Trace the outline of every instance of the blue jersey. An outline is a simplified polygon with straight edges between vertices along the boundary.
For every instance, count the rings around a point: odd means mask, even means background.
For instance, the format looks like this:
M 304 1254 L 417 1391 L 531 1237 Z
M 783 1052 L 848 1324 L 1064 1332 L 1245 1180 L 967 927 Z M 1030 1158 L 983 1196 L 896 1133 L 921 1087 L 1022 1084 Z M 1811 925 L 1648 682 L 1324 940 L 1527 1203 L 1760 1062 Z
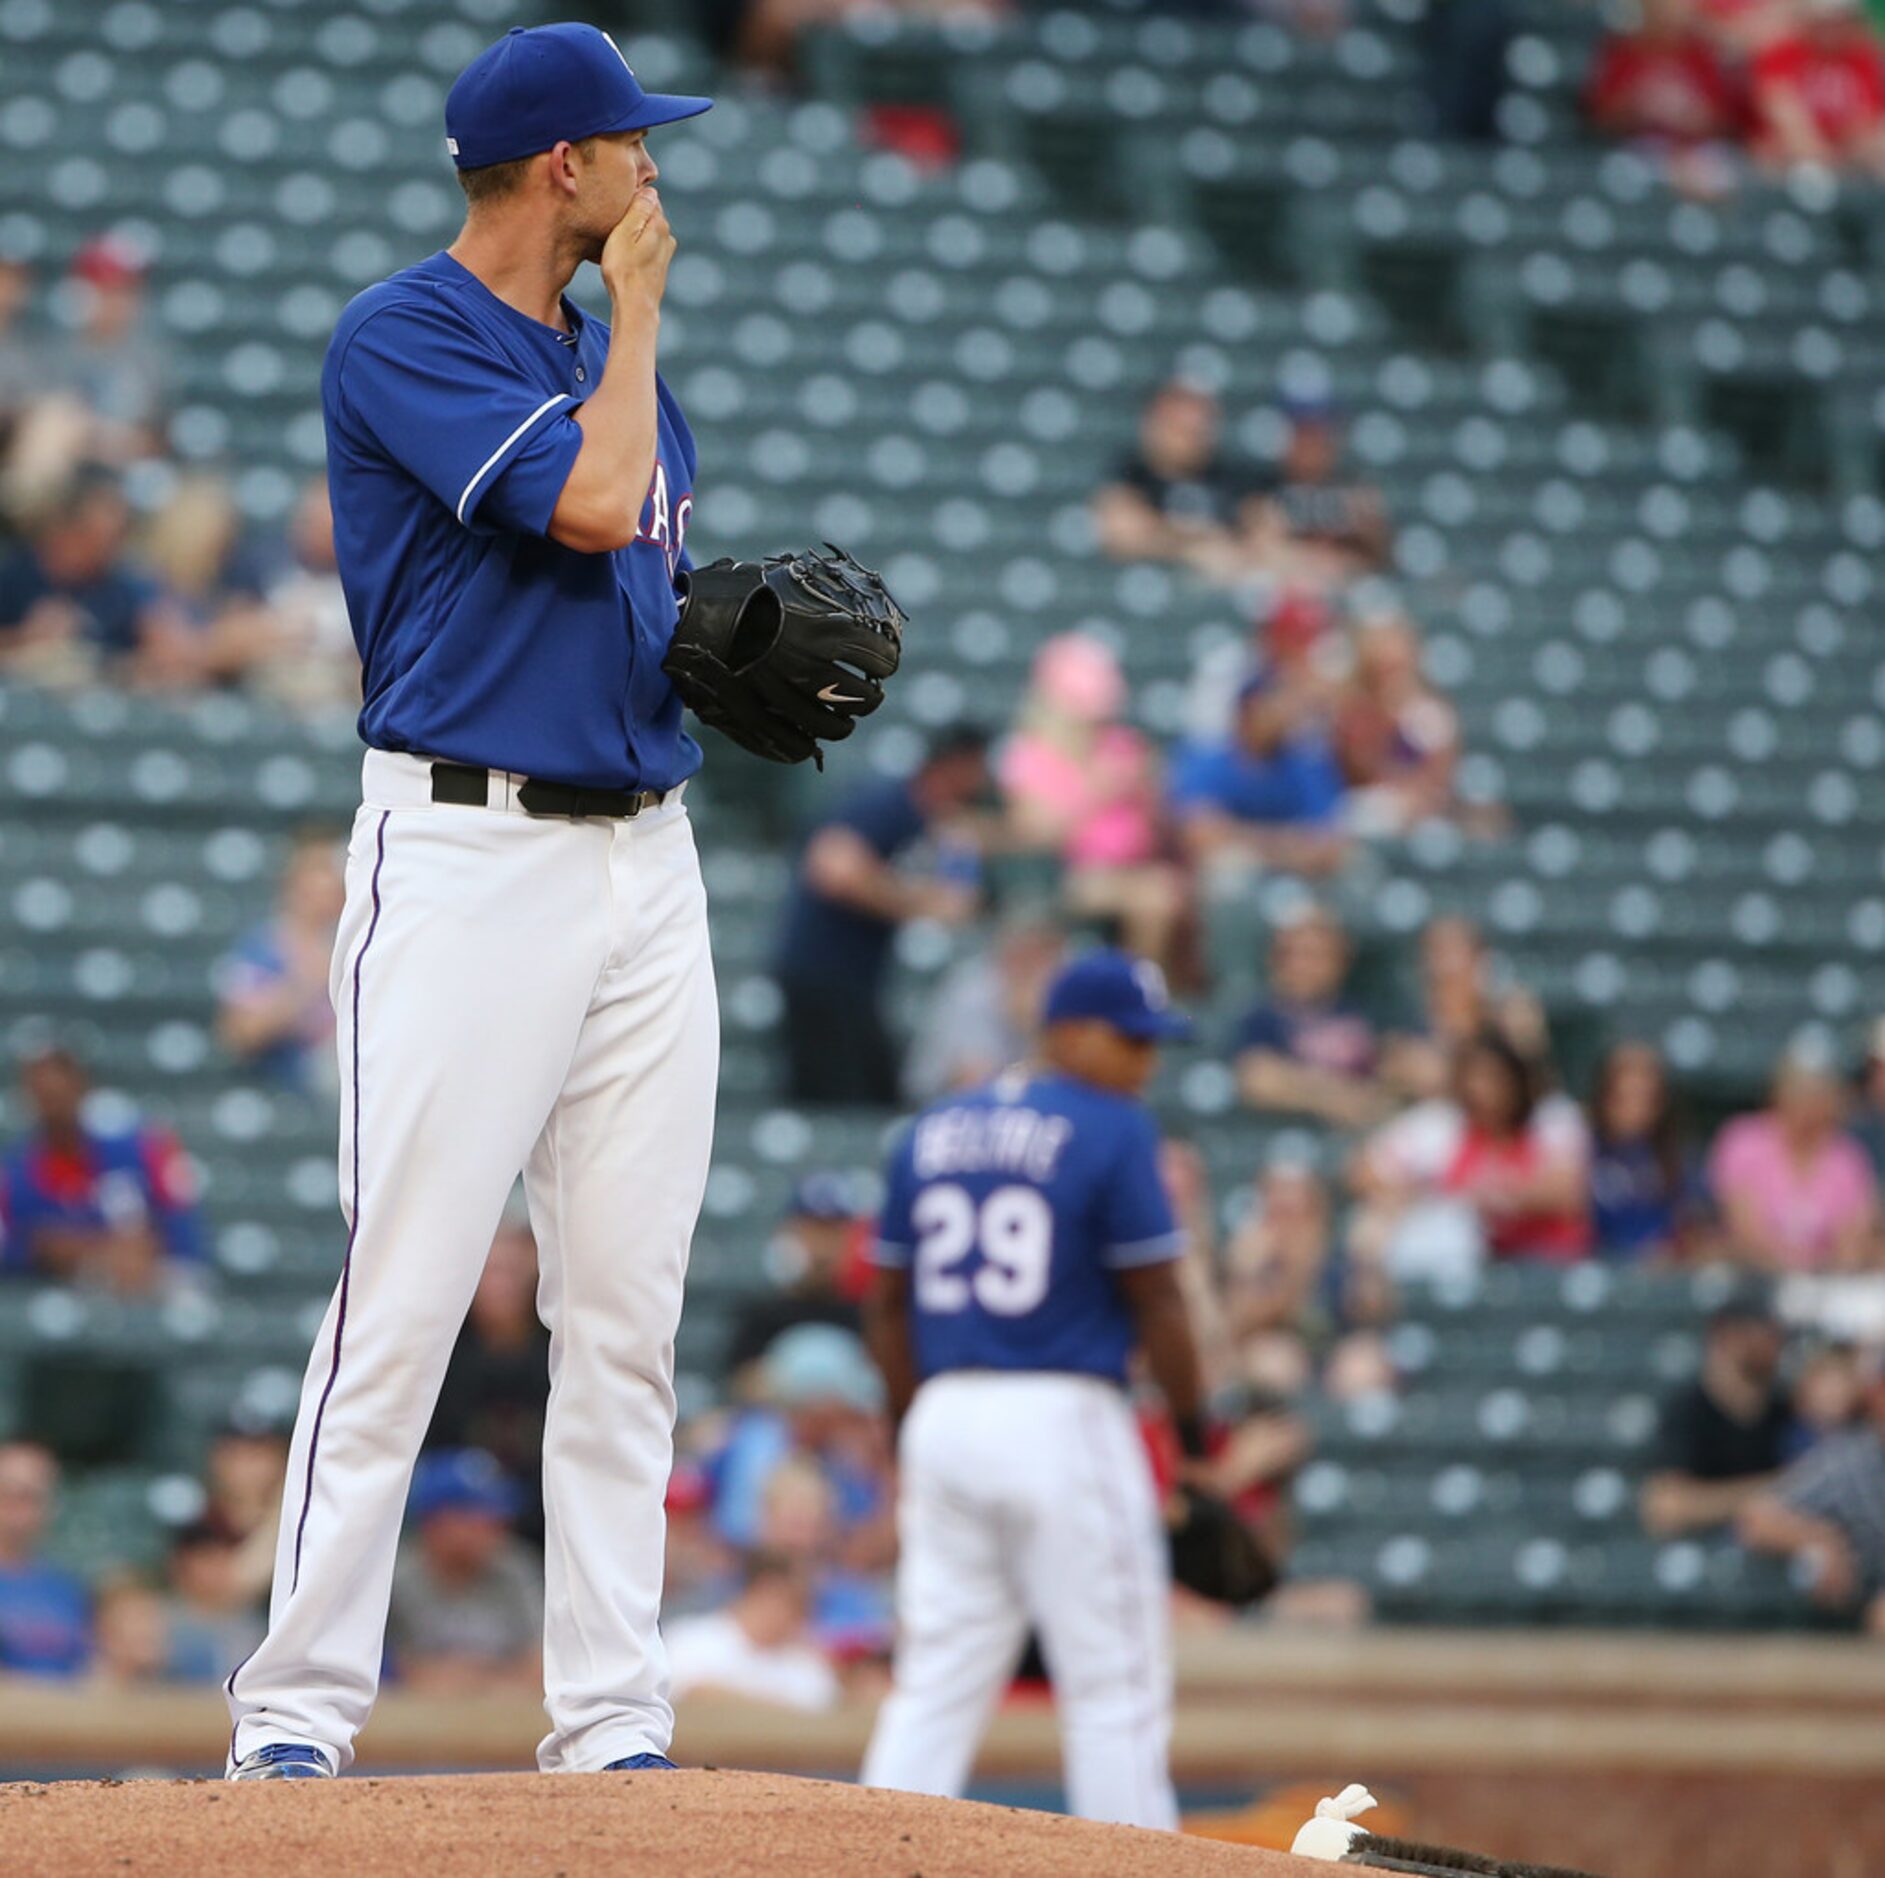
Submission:
M 337 562 L 364 668 L 361 734 L 368 744 L 589 787 L 669 789 L 699 768 L 700 750 L 682 728 L 680 703 L 661 667 L 678 615 L 675 588 L 693 496 L 696 450 L 678 405 L 659 378 L 657 458 L 636 541 L 618 552 L 576 553 L 545 534 L 583 437 L 574 413 L 602 380 L 610 329 L 565 299 L 568 334 L 519 313 L 443 252 L 361 293 L 342 314 L 328 351 L 321 381 Z
M 933 1106 L 920 1115 L 893 1152 L 874 1256 L 879 1265 L 909 1268 L 913 1339 L 918 1370 L 924 1378 L 949 1370 L 1067 1371 L 1124 1382 L 1136 1328 L 1114 1275 L 1122 1269 L 1175 1259 L 1183 1248 L 1158 1170 L 1158 1131 L 1143 1105 L 1057 1073 L 1010 1071 L 981 1088 Z

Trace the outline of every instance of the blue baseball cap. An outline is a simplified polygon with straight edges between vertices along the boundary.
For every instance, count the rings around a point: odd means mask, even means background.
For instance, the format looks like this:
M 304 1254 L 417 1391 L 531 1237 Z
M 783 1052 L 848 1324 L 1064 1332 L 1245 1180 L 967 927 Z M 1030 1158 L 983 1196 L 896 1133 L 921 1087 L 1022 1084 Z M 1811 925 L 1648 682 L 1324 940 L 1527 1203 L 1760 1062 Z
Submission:
M 788 1209 L 788 1216 L 810 1218 L 825 1221 L 843 1221 L 862 1217 L 867 1209 L 860 1205 L 855 1182 L 844 1174 L 822 1170 L 805 1175 L 795 1186 Z
M 877 1413 L 884 1403 L 883 1381 L 860 1339 L 850 1331 L 829 1323 L 807 1322 L 784 1331 L 769 1344 L 762 1360 L 762 1387 L 769 1401 L 782 1408 L 802 1407 L 817 1402 L 834 1401 L 864 1413 Z
M 1157 966 L 1120 950 L 1107 948 L 1087 952 L 1064 967 L 1051 983 L 1045 1001 L 1044 1022 L 1097 1018 L 1124 1035 L 1140 1041 L 1180 1040 L 1192 1034 L 1190 1021 L 1172 1007 L 1163 975 Z
M 565 22 L 530 28 L 516 27 L 470 62 L 451 87 L 445 106 L 447 147 L 458 169 L 477 169 L 544 152 L 560 141 L 575 142 L 590 136 L 646 129 L 699 115 L 712 107 L 707 97 L 645 92 L 610 35 L 588 24 Z
M 509 1521 L 521 1508 L 521 1492 L 492 1455 L 481 1449 L 468 1448 L 439 1451 L 422 1457 L 413 1477 L 409 1505 L 410 1516 L 419 1522 L 439 1511 L 474 1511 Z

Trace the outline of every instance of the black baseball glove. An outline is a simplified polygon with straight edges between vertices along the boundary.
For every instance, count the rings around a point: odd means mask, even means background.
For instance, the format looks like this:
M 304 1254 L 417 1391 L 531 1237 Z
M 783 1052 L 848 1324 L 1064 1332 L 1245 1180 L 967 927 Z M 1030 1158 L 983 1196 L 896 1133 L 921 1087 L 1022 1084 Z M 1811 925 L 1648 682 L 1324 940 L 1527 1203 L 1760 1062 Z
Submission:
M 784 764 L 810 758 L 822 768 L 821 742 L 841 740 L 883 701 L 882 683 L 898 670 L 904 616 L 877 574 L 827 542 L 827 552 L 772 556 L 760 563 L 720 560 L 678 576 L 682 611 L 663 667 L 684 703 L 704 722 L 759 756 Z
M 1275 1588 L 1278 1574 L 1266 1551 L 1227 1501 L 1195 1487 L 1180 1485 L 1174 1491 L 1177 1504 L 1168 1520 L 1172 1576 L 1175 1582 L 1198 1594 L 1240 1609 L 1256 1604 Z

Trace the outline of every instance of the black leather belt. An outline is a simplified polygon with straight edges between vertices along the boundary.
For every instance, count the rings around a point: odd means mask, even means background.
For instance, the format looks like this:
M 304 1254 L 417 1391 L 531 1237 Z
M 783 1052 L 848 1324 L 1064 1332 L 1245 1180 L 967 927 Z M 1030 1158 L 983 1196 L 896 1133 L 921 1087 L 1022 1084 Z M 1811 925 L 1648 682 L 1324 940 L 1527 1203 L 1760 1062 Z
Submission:
M 592 789 L 528 779 L 516 789 L 516 800 L 526 813 L 535 816 L 579 818 L 596 817 L 631 819 L 666 802 L 674 791 Z M 486 768 L 436 761 L 431 765 L 432 801 L 442 804 L 483 807 L 488 805 L 490 772 Z

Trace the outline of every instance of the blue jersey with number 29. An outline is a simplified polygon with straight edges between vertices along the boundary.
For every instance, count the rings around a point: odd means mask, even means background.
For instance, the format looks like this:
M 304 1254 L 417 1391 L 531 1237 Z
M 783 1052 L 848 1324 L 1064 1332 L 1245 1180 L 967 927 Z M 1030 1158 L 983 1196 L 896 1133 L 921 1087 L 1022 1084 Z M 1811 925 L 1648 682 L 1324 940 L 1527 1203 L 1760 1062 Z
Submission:
M 1182 1244 L 1157 1167 L 1158 1133 L 1142 1104 L 1053 1072 L 1009 1071 L 989 1084 L 931 1107 L 918 1117 L 893 1152 L 874 1256 L 879 1265 L 909 1269 L 914 1347 L 921 1376 L 962 1369 L 1076 1371 L 1123 1383 L 1136 1332 L 1114 1273 L 1178 1257 Z

